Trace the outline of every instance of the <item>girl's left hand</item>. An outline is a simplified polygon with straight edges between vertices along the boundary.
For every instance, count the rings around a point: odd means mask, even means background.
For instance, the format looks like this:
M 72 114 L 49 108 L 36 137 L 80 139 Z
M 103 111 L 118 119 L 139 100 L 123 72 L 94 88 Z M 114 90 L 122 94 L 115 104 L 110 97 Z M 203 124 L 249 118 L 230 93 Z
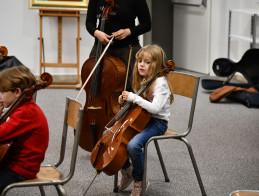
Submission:
M 114 35 L 116 40 L 120 40 L 124 39 L 128 36 L 131 35 L 131 32 L 129 28 L 125 29 L 121 29 L 117 31 L 112 33 L 113 37 Z

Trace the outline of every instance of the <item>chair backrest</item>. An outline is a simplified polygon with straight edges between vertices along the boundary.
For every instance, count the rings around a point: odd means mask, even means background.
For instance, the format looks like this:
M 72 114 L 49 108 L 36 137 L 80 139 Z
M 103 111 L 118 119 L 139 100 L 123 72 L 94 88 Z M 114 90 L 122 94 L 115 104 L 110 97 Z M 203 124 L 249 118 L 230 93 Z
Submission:
M 168 77 L 168 82 L 170 86 L 173 90 L 173 93 L 176 94 L 187 97 L 192 98 L 196 95 L 193 93 L 195 93 L 197 77 L 188 74 L 177 72 L 170 72 L 167 77 Z
M 231 193 L 230 194 L 229 196 L 259 196 L 259 190 L 237 190 Z
M 70 167 L 70 171 L 66 178 L 65 177 L 64 181 L 69 181 L 72 177 L 74 173 L 78 148 L 78 145 L 80 137 L 82 121 L 83 113 L 83 109 L 81 103 L 69 97 L 66 97 L 66 104 L 64 120 L 63 127 L 62 141 L 61 142 L 60 157 L 59 161 L 55 164 L 55 167 L 57 167 L 63 162 L 65 155 L 66 146 L 68 130 L 73 130 L 74 134 L 74 138 L 72 154 L 71 159 Z M 71 129 L 68 128 L 70 127 Z
M 171 72 L 167 75 L 168 81 L 168 83 L 174 94 L 186 97 L 193 99 L 192 100 L 189 117 L 188 128 L 186 132 L 182 135 L 188 135 L 192 127 L 192 125 L 197 96 L 199 84 L 200 77 L 192 75 L 186 73 L 174 71 L 175 72 Z

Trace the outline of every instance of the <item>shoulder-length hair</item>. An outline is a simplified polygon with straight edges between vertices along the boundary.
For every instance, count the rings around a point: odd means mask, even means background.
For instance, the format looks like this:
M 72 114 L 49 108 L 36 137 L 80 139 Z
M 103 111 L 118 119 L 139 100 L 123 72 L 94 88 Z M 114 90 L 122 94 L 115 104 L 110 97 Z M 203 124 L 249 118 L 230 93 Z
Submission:
M 156 45 L 147 45 L 139 50 L 136 54 L 136 59 L 134 68 L 133 73 L 132 87 L 135 93 L 139 91 L 143 86 L 147 84 L 154 78 L 156 74 L 166 67 L 165 65 L 165 61 L 166 57 L 164 52 L 162 48 L 160 46 Z M 149 56 L 151 59 L 150 69 L 150 73 L 145 80 L 143 80 L 144 78 L 139 74 L 138 69 L 138 61 L 142 59 L 145 55 L 149 55 Z M 169 84 L 169 86 L 171 93 L 171 104 L 173 101 L 173 94 L 172 90 Z M 153 90 L 153 85 L 151 85 L 147 90 L 146 89 L 147 95 L 152 88 Z
M 14 91 L 18 89 L 16 88 L 20 88 L 23 91 L 31 87 L 36 84 L 37 81 L 35 77 L 27 67 L 23 66 L 19 66 L 15 67 L 9 68 L 1 72 L 0 73 L 0 90 L 1 92 Z

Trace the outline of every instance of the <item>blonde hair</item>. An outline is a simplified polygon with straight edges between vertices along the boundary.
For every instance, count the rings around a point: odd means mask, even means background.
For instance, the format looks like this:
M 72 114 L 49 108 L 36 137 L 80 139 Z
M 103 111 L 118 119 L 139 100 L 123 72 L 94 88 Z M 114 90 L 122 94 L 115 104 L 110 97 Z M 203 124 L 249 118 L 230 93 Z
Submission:
M 1 92 L 14 91 L 18 88 L 19 88 L 23 91 L 31 87 L 36 84 L 37 81 L 35 77 L 27 67 L 23 66 L 19 66 L 15 67 L 9 68 L 0 73 L 0 90 Z
M 165 54 L 163 50 L 160 46 L 156 45 L 147 45 L 139 50 L 136 54 L 136 59 L 134 67 L 133 74 L 132 87 L 135 93 L 142 87 L 148 83 L 154 78 L 157 73 L 166 67 L 165 64 L 165 58 L 166 58 Z M 149 69 L 150 69 L 150 73 L 146 79 L 147 80 L 143 80 L 143 77 L 139 74 L 138 69 L 138 61 L 142 59 L 144 55 L 149 55 L 151 59 L 151 63 Z M 152 88 L 153 90 L 153 85 L 151 85 L 147 90 L 147 95 Z M 173 94 L 171 89 L 170 87 L 171 95 L 171 104 L 173 101 Z

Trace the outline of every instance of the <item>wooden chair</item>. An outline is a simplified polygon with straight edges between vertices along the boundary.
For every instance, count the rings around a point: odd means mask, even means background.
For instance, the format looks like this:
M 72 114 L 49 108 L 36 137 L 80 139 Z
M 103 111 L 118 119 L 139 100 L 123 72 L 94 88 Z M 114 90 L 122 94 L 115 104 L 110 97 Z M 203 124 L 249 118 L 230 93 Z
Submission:
M 45 196 L 45 192 L 42 186 L 48 186 L 52 185 L 56 188 L 58 195 L 67 195 L 63 186 L 65 184 L 72 178 L 74 174 L 77 155 L 78 149 L 78 144 L 80 136 L 83 112 L 83 109 L 81 104 L 75 100 L 68 97 L 66 99 L 66 104 L 64 120 L 63 127 L 63 133 L 61 143 L 60 155 L 59 160 L 56 164 L 52 165 L 45 166 L 41 166 L 39 171 L 35 179 L 32 179 L 16 183 L 11 184 L 4 189 L 1 195 L 2 196 L 6 195 L 9 190 L 13 188 L 22 187 L 27 187 L 38 186 L 40 190 L 42 196 Z M 70 170 L 66 176 L 64 177 L 62 173 L 58 168 L 64 160 L 65 156 L 66 145 L 68 129 L 69 130 L 75 131 L 75 134 L 70 164 Z
M 189 142 L 187 141 L 186 136 L 191 132 L 194 114 L 200 78 L 199 77 L 179 72 L 170 72 L 168 75 L 168 82 L 171 89 L 172 87 L 173 94 L 185 97 L 191 100 L 191 103 L 188 123 L 187 130 L 179 132 L 174 130 L 168 129 L 164 135 L 159 136 L 155 136 L 149 139 L 146 144 L 144 148 L 144 168 L 143 183 L 143 187 L 146 187 L 147 164 L 148 153 L 148 146 L 152 140 L 154 142 L 155 146 L 160 162 L 164 175 L 166 183 L 170 181 L 167 173 L 158 142 L 158 140 L 172 139 L 176 139 L 181 141 L 185 143 L 187 147 L 196 175 L 200 188 L 202 195 L 205 196 L 206 194 L 200 175 L 194 155 L 192 148 Z M 145 195 L 145 188 L 143 188 L 142 195 Z M 173 117 L 175 114 L 170 115 Z
M 155 136 L 149 139 L 146 144 L 144 148 L 144 165 L 143 184 L 142 195 L 145 195 L 146 180 L 147 168 L 147 156 L 148 158 L 147 152 L 148 146 L 151 141 L 155 141 L 154 142 L 156 149 L 160 162 L 165 179 L 166 182 L 170 182 L 161 153 L 160 148 L 158 144 L 158 140 L 171 139 L 176 139 L 184 142 L 186 145 L 190 155 L 200 188 L 202 195 L 206 196 L 206 194 L 200 175 L 196 162 L 192 148 L 189 142 L 187 141 L 186 136 L 191 132 L 194 114 L 199 83 L 200 78 L 192 75 L 175 71 L 168 74 L 168 81 L 170 88 L 172 88 L 174 95 L 177 95 L 185 97 L 191 100 L 191 104 L 190 109 L 188 125 L 187 130 L 180 132 L 175 131 L 170 129 L 168 129 L 164 135 L 159 136 Z M 116 174 L 114 180 L 114 192 L 118 192 L 117 186 L 118 182 L 118 174 Z
M 259 190 L 235 190 L 237 191 L 232 192 L 229 196 L 259 196 Z

